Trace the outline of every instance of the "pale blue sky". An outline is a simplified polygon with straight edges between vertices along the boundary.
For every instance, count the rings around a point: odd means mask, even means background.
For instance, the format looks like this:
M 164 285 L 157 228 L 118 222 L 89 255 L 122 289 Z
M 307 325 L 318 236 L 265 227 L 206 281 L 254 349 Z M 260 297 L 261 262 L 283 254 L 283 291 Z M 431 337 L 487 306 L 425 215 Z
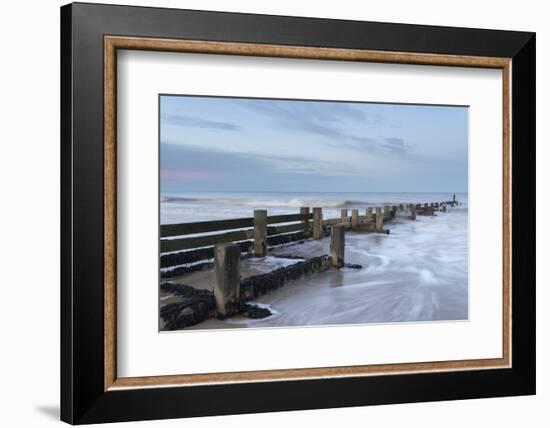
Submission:
M 428 192 L 466 192 L 468 171 L 468 108 L 461 107 L 335 102 L 182 96 L 162 96 L 160 100 L 160 122 L 161 192 L 208 191 L 259 191 Z

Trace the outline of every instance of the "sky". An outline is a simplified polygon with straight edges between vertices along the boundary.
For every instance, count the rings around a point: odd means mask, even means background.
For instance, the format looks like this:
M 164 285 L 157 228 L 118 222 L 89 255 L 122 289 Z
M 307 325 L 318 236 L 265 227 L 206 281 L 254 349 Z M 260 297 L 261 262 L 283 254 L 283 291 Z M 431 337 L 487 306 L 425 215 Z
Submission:
M 238 98 L 161 95 L 160 100 L 160 170 L 162 192 L 236 191 L 241 192 L 468 192 L 468 108 L 460 106 L 439 106 Z

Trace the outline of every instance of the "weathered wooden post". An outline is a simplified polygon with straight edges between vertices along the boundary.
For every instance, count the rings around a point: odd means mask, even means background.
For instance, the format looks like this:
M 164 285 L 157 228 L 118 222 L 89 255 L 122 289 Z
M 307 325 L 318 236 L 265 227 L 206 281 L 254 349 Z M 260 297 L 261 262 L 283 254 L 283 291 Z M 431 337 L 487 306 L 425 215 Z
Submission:
M 442 205 L 441 211 L 444 212 L 446 212 L 446 205 Z
M 383 221 L 382 210 L 380 207 L 376 207 L 376 228 L 378 231 L 382 231 L 383 227 Z
M 342 267 L 344 264 L 345 240 L 345 226 L 340 224 L 331 226 L 331 240 L 330 245 L 331 265 L 334 267 Z
M 373 221 L 373 211 L 372 207 L 368 207 L 366 210 L 366 222 L 369 223 Z
M 429 204 L 428 206 L 428 203 L 425 203 L 424 206 L 424 208 L 428 208 Z
M 225 243 L 215 245 L 214 250 L 214 295 L 216 302 L 218 313 L 224 317 L 230 316 L 238 310 L 240 303 L 240 248 L 239 244 Z
M 302 220 L 303 226 L 303 230 L 305 234 L 309 234 L 310 232 L 310 222 L 308 218 L 306 218 Z M 310 208 L 308 207 L 301 207 L 300 210 L 300 214 L 309 216 L 310 210 Z
M 341 215 L 340 222 L 347 222 L 348 220 L 348 210 L 346 209 L 341 209 Z
M 457 195 L 453 194 L 453 206 L 456 202 L 456 196 Z
M 390 207 L 389 205 L 385 205 L 384 208 L 384 217 L 386 218 L 390 216 Z
M 353 229 L 359 225 L 359 216 L 358 209 L 352 209 L 351 214 L 351 225 Z
M 412 220 L 416 220 L 416 208 L 415 206 L 411 204 L 411 218 Z
M 323 236 L 323 221 L 322 208 L 318 207 L 314 207 L 313 210 L 313 238 L 316 239 L 321 239 Z
M 397 207 L 398 206 L 394 205 L 392 207 L 391 213 L 392 217 L 395 217 L 397 213 Z
M 257 257 L 265 257 L 267 253 L 267 210 L 254 210 L 254 229 L 253 233 L 254 245 L 254 255 Z
M 399 210 L 400 212 L 404 211 L 404 206 L 403 204 L 399 204 Z

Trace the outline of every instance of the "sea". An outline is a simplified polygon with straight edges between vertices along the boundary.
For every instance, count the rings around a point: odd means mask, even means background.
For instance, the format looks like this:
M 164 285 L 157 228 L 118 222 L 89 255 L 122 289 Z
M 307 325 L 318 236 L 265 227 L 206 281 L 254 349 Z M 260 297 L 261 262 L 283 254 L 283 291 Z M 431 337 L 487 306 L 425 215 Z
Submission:
M 263 319 L 250 319 L 238 316 L 224 320 L 210 320 L 193 327 L 198 329 L 250 327 L 254 328 L 379 323 L 461 321 L 468 320 L 468 193 L 455 193 L 460 205 L 443 212 L 437 212 L 435 216 L 418 216 L 414 222 L 402 214 L 386 225 L 391 234 L 346 232 L 345 262 L 361 265 L 361 269 L 342 268 L 307 277 L 260 297 L 254 303 L 271 309 L 272 315 Z M 301 206 L 323 207 L 323 218 L 339 218 L 341 208 L 358 209 L 363 215 L 365 208 L 387 205 L 449 201 L 453 196 L 452 192 L 440 193 L 328 193 L 298 192 L 294 193 L 218 192 L 171 192 L 161 194 L 160 209 L 161 223 L 166 224 L 247 217 L 251 217 L 254 209 L 267 209 L 268 215 L 298 213 Z M 277 249 L 264 261 L 269 264 L 269 257 L 295 252 L 303 257 L 329 253 L 329 238 L 318 241 L 308 241 L 303 244 Z

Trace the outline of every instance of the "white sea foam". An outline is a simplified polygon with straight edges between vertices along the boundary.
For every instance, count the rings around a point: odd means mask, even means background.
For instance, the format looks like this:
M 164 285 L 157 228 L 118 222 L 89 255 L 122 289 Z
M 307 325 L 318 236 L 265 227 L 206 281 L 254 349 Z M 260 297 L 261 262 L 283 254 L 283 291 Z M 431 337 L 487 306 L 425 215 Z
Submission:
M 296 212 L 302 207 L 324 207 L 324 216 L 338 216 L 341 208 L 356 208 L 363 209 L 370 206 L 395 205 L 402 203 L 420 202 L 439 202 L 450 199 L 452 195 L 448 193 L 318 193 L 311 192 L 295 193 L 287 193 L 221 192 L 170 192 L 161 194 L 161 222 L 165 224 L 192 221 L 221 219 L 243 217 L 252 217 L 254 209 L 267 209 L 270 214 L 286 214 Z M 463 202 L 467 196 L 463 194 L 456 194 Z

